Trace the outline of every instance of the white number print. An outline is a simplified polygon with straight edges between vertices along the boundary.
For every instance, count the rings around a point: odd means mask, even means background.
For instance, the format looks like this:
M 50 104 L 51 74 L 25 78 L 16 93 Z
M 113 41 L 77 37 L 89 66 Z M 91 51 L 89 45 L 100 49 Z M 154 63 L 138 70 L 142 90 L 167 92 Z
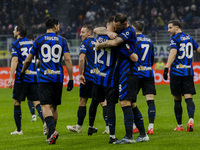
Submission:
M 149 50 L 149 46 L 150 48 L 149 44 L 142 44 L 141 47 L 146 49 L 145 50 L 144 52 L 141 60 L 144 61 Z
M 27 47 L 23 47 L 25 48 L 21 48 L 22 54 L 22 56 L 26 56 L 27 57 L 29 53 L 28 54 L 28 50 L 30 53 L 30 51 L 32 47 L 29 48 L 29 50 L 28 49 Z M 32 60 L 32 63 L 35 63 L 36 59 L 36 58 L 35 56 Z M 24 61 L 23 60 L 23 62 L 24 62 Z
M 95 51 L 95 60 L 94 64 L 96 64 L 98 62 L 100 64 L 104 64 L 104 61 L 102 60 L 101 59 L 106 51 L 107 55 L 106 56 L 106 66 L 109 66 L 110 64 L 111 50 L 112 49 L 107 48 L 106 47 L 104 51 L 104 49 L 99 50 L 101 51 L 97 56 L 97 51 Z
M 180 49 L 178 50 L 182 51 L 182 55 L 177 57 L 179 58 L 177 59 L 183 59 L 185 56 L 189 59 L 193 57 L 193 46 L 191 42 L 186 43 L 188 44 L 182 43 L 180 45 Z
M 60 60 L 62 51 L 62 47 L 60 45 L 56 44 L 51 48 L 48 44 L 44 44 L 43 46 L 42 44 L 41 50 L 41 54 L 43 57 L 42 61 L 46 63 L 49 62 L 51 59 L 54 63 L 58 63 Z M 56 54 L 56 49 L 58 50 Z

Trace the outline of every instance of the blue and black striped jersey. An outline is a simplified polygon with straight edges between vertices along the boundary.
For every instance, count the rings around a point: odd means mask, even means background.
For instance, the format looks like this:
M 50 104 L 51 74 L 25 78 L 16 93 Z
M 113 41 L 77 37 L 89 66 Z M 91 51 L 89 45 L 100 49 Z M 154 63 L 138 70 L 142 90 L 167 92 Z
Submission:
M 88 80 L 93 81 L 94 79 L 94 55 L 95 51 L 94 49 L 95 45 L 93 44 L 97 41 L 96 40 L 95 38 L 89 38 L 81 42 L 80 49 L 80 54 L 83 53 L 87 56 L 85 56 L 84 73 L 83 74 L 86 80 Z
M 127 28 L 118 35 L 118 37 L 121 37 L 124 41 L 124 43 L 119 46 L 119 71 L 120 75 L 123 74 L 129 74 L 138 75 L 138 71 L 137 64 L 134 62 L 130 60 L 129 56 L 133 53 L 137 53 L 136 44 L 136 36 L 135 31 L 133 27 L 130 26 Z
M 19 76 L 21 72 L 23 65 L 24 60 L 25 60 L 29 53 L 29 51 L 31 48 L 33 44 L 33 42 L 25 37 L 24 38 L 20 38 L 13 43 L 11 47 L 11 51 L 12 57 L 18 57 L 18 63 L 15 76 L 15 82 L 20 83 L 22 82 L 19 80 Z M 36 63 L 35 59 L 33 59 L 31 64 L 27 70 L 26 69 L 24 80 L 22 81 L 31 83 L 38 82 L 37 77 L 37 70 Z
M 67 41 L 66 39 L 60 36 L 55 33 L 47 33 L 43 35 L 37 37 L 30 52 L 30 53 L 34 55 L 38 55 L 39 54 L 40 63 L 39 82 L 63 82 L 63 70 L 61 62 L 62 61 L 62 57 L 64 53 L 69 53 L 69 51 Z
M 199 47 L 195 40 L 189 35 L 184 33 L 185 32 L 180 32 L 182 33 L 178 33 L 170 38 L 170 47 L 171 49 L 175 49 L 177 50 L 177 54 L 174 61 L 173 62 L 171 66 L 170 73 L 171 76 L 192 76 L 194 75 L 192 66 L 193 50 L 197 50 L 198 46 Z
M 152 60 L 154 57 L 154 47 L 152 42 L 151 39 L 148 38 L 142 34 L 137 34 L 136 46 L 137 48 L 138 54 L 137 52 L 138 58 L 138 63 L 137 61 L 138 67 L 138 74 L 139 72 L 138 78 L 149 77 L 154 77 L 154 73 L 152 67 L 153 63 L 152 65 Z
M 116 47 L 111 47 L 113 48 L 105 48 L 98 50 L 100 51 L 95 51 L 94 72 L 95 72 L 94 79 L 94 83 L 101 85 L 105 87 L 118 87 L 119 76 L 118 69 L 118 51 Z M 101 43 L 106 41 L 110 39 L 109 38 L 108 36 L 101 36 L 96 39 Z

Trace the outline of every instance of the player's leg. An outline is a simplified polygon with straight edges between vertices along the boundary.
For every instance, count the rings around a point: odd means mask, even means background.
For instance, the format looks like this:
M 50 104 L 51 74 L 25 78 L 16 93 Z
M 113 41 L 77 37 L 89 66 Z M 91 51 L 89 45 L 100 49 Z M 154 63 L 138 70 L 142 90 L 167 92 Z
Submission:
M 47 125 L 48 129 L 47 139 L 46 142 L 48 142 L 50 144 L 55 144 L 56 141 L 59 135 L 55 128 L 54 117 L 53 113 L 51 108 L 61 104 L 62 88 L 62 83 L 40 83 L 39 90 L 39 97 L 42 110 L 44 119 Z
M 139 142 L 148 142 L 149 140 L 149 138 L 147 134 L 146 133 L 144 125 L 143 117 L 141 113 L 136 104 L 136 102 L 133 102 L 132 104 L 132 108 L 134 116 L 134 120 L 137 127 L 140 133 L 140 134 L 136 140 L 134 141 Z
M 15 82 L 13 91 L 14 107 L 14 117 L 15 123 L 17 127 L 17 129 L 13 132 L 11 132 L 11 135 L 21 135 L 23 134 L 21 126 L 21 117 L 22 119 L 21 115 L 22 117 L 21 106 L 21 101 L 25 101 L 27 85 L 23 83 L 24 84 L 20 83 L 16 83 Z
M 142 89 L 144 85 L 144 79 L 142 78 L 138 78 L 138 84 L 137 95 L 139 93 L 140 89 Z M 139 131 L 135 123 L 135 117 L 134 115 L 133 126 L 133 134 L 135 134 L 139 133 Z M 143 89 L 142 91 L 144 91 Z
M 187 109 L 189 118 L 188 125 L 186 130 L 187 132 L 191 132 L 193 131 L 194 123 L 194 117 L 195 109 L 195 105 L 192 98 L 192 95 L 196 94 L 195 86 L 194 85 L 193 76 L 187 76 L 184 78 L 183 85 L 183 93 L 185 101 L 187 105 Z
M 89 111 L 89 122 L 88 135 L 92 135 L 93 133 L 97 133 L 98 129 L 94 127 L 94 123 L 97 111 L 97 108 L 99 104 L 100 103 L 105 101 L 105 98 L 104 87 L 100 85 L 95 84 L 93 85 L 92 94 L 92 100 Z
M 109 143 L 112 144 L 115 142 L 119 141 L 118 140 L 115 136 L 115 133 L 116 119 L 115 106 L 118 101 L 119 94 L 118 87 L 108 88 L 110 87 L 108 87 L 104 90 L 106 90 L 106 94 L 107 106 L 107 120 L 109 127 L 110 136 Z
M 53 114 L 54 119 L 53 120 L 55 125 L 55 129 L 56 127 L 58 116 L 57 105 L 52 105 L 51 108 L 51 110 Z
M 153 77 L 150 77 L 146 78 L 141 78 L 145 81 L 142 81 L 142 87 L 143 95 L 146 96 L 146 99 L 148 107 L 148 115 L 149 123 L 148 130 L 147 134 L 154 134 L 154 122 L 156 113 L 156 109 L 154 101 L 154 95 L 156 95 L 155 82 Z
M 114 142 L 114 144 L 128 144 L 135 143 L 135 142 L 132 135 L 133 125 L 133 113 L 131 105 L 131 101 L 125 100 L 121 100 L 120 103 L 120 105 L 122 109 L 124 116 L 124 121 L 125 129 L 126 133 L 124 137 L 119 141 Z
M 36 83 L 29 83 L 29 86 L 27 92 L 27 98 L 28 100 L 33 102 L 35 108 L 36 108 L 38 115 L 40 118 L 43 124 L 43 134 L 46 135 L 47 133 L 47 127 L 45 122 L 44 124 L 43 114 L 40 104 L 38 92 L 38 84 Z
M 154 122 L 156 113 L 156 109 L 154 101 L 154 95 L 152 94 L 147 94 L 146 97 L 146 99 L 148 107 L 148 115 L 149 123 L 148 130 L 147 134 L 154 134 Z
M 130 75 L 126 74 L 122 75 L 121 76 L 119 82 L 119 91 L 120 105 L 122 109 L 124 116 L 124 122 L 126 134 L 125 134 L 124 138 L 119 141 L 118 141 L 113 144 L 126 144 L 133 143 L 135 142 L 132 135 L 133 127 L 133 121 L 134 117 L 132 109 L 132 101 L 133 99 L 136 100 L 137 96 L 138 79 L 137 76 Z
M 177 122 L 177 127 L 173 130 L 176 131 L 182 131 L 183 130 L 182 119 L 182 114 L 183 110 L 182 112 L 182 106 L 181 102 L 182 102 L 181 96 L 174 96 L 174 103 L 175 101 L 174 108 L 175 115 Z
M 80 87 L 79 96 L 80 96 L 79 103 L 79 107 L 77 113 L 78 120 L 76 125 L 72 126 L 68 125 L 67 128 L 68 130 L 73 132 L 80 133 L 82 132 L 82 127 L 86 114 L 86 106 L 88 98 L 92 98 L 92 92 L 91 92 L 93 88 L 93 82 L 91 81 L 86 81 L 85 85 L 81 84 L 80 83 Z
M 176 131 L 181 131 L 183 130 L 182 121 L 182 107 L 181 103 L 182 99 L 181 95 L 182 93 L 182 77 L 178 76 L 170 76 L 170 84 L 171 94 L 173 95 L 174 99 L 174 108 L 175 116 L 177 121 L 177 125 L 175 129 L 173 130 Z
M 184 96 L 186 104 L 187 104 L 187 110 L 189 118 L 188 125 L 186 131 L 188 132 L 192 132 L 193 131 L 194 123 L 194 117 L 195 109 L 195 105 L 193 101 L 192 96 L 191 94 L 185 94 Z
M 30 121 L 34 122 L 38 120 L 37 119 L 35 113 L 35 108 L 33 102 L 28 100 L 28 104 L 30 112 L 32 116 L 32 120 Z
M 93 98 L 92 99 L 89 110 L 89 124 L 88 131 L 88 135 L 92 135 L 93 133 L 97 133 L 98 129 L 94 127 L 94 123 L 96 116 L 97 110 L 98 104 L 99 106 L 99 101 Z
M 56 131 L 55 126 L 53 114 L 52 109 L 51 110 L 52 105 L 50 104 L 44 104 L 46 105 L 41 105 L 43 113 L 43 115 L 45 119 L 46 125 L 47 123 L 48 131 L 47 138 L 47 142 L 50 142 L 48 141 L 52 134 Z
M 79 133 L 83 132 L 82 131 L 82 127 L 86 114 L 86 106 L 88 98 L 80 97 L 79 101 L 79 105 L 77 113 L 78 120 L 76 125 L 70 126 L 72 125 L 67 125 L 67 129 L 72 132 Z
M 195 109 L 195 105 L 193 101 L 192 96 L 191 94 L 185 94 L 184 96 L 186 104 L 187 104 L 187 110 L 189 118 L 188 125 L 186 131 L 188 132 L 192 132 L 193 131 L 194 123 L 194 117 Z
M 33 101 L 35 107 L 38 113 L 38 115 L 41 119 L 43 123 L 44 122 L 42 110 L 40 105 L 40 101 L 38 99 L 37 101 Z
M 11 135 L 22 135 L 23 133 L 21 127 L 21 114 L 22 116 L 21 109 L 21 101 L 15 100 L 14 98 L 14 118 L 17 129 L 13 132 L 11 132 Z
M 100 103 L 101 107 L 102 105 L 103 111 L 103 117 L 106 124 L 106 126 L 105 131 L 101 134 L 109 134 L 109 128 L 108 124 L 107 111 L 108 111 L 107 108 L 107 102 L 105 98 L 105 101 Z

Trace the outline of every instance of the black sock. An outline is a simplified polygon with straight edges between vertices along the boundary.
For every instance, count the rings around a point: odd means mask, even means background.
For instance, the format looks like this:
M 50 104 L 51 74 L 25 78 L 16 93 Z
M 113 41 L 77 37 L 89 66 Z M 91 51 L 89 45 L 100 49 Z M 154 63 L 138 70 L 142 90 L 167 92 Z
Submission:
M 96 100 L 92 99 L 92 101 L 90 105 L 89 112 L 89 126 L 94 126 L 94 123 L 96 115 L 97 109 L 99 102 Z
M 175 103 L 174 109 L 177 122 L 179 125 L 182 124 L 182 109 L 181 100 L 175 100 L 174 99 Z
M 108 126 L 107 115 L 107 106 L 103 106 L 102 109 L 103 107 L 103 117 L 105 121 L 106 125 L 107 126 Z
M 79 106 L 78 112 L 77 113 L 78 119 L 78 123 L 77 124 L 81 126 L 83 125 L 83 122 L 86 115 L 86 106 Z
M 43 122 L 44 122 L 43 117 L 43 115 L 42 110 L 40 105 L 39 103 L 36 107 L 38 114 L 42 121 Z
M 111 135 L 115 135 L 115 130 L 116 122 L 115 107 L 115 103 L 107 101 L 107 121 L 109 126 L 110 134 Z
M 133 110 L 134 118 L 135 123 L 140 133 L 140 135 L 146 135 L 145 129 L 144 126 L 143 118 L 141 113 L 137 106 L 136 107 L 131 110 Z
M 14 119 L 17 127 L 17 131 L 21 131 L 21 114 L 22 116 L 21 110 L 21 106 L 20 105 L 18 106 L 14 106 Z
M 122 107 L 122 108 L 124 115 L 124 122 L 126 131 L 126 135 L 128 138 L 132 138 L 133 123 L 133 114 L 131 106 L 124 106 L 126 107 Z
M 194 118 L 195 109 L 195 105 L 192 99 L 193 98 L 187 98 L 189 99 L 185 99 L 185 100 L 187 104 L 187 109 L 189 118 Z
M 53 120 L 53 116 L 49 116 L 45 118 L 45 121 L 47 125 L 48 129 L 48 133 L 47 137 L 48 139 L 51 135 L 51 133 L 52 135 L 55 130 L 55 125 Z
M 33 102 L 28 100 L 28 103 L 29 109 L 32 115 L 35 115 L 35 108 Z
M 154 123 L 156 111 L 154 100 L 149 100 L 147 101 L 148 107 L 148 113 L 149 123 Z

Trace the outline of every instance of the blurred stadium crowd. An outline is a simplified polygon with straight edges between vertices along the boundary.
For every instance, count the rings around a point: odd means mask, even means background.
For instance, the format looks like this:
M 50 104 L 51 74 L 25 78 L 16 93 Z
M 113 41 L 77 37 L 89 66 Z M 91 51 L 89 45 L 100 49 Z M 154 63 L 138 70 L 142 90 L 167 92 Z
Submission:
M 63 4 L 67 3 L 69 9 L 67 11 L 66 18 L 69 18 L 68 24 L 64 24 L 60 19 L 61 27 L 60 31 L 63 36 L 69 39 L 73 38 L 72 33 L 80 33 L 81 26 L 84 24 L 91 24 L 94 26 L 105 26 L 106 19 L 110 16 L 120 12 L 127 14 L 129 21 L 138 20 L 145 22 L 145 31 L 148 31 L 152 33 L 152 35 L 160 30 L 167 30 L 167 22 L 171 19 L 179 18 L 182 23 L 184 29 L 196 29 L 200 28 L 200 0 L 180 0 L 182 1 L 169 0 L 165 1 L 161 0 L 116 0 L 68 0 L 67 2 L 63 0 Z M 40 33 L 44 32 L 44 19 L 50 16 L 55 16 L 54 11 L 55 9 L 59 10 L 57 3 L 53 0 L 2 0 L 2 4 L 0 6 L 0 34 L 12 34 L 14 24 L 24 23 L 30 28 L 32 33 Z

